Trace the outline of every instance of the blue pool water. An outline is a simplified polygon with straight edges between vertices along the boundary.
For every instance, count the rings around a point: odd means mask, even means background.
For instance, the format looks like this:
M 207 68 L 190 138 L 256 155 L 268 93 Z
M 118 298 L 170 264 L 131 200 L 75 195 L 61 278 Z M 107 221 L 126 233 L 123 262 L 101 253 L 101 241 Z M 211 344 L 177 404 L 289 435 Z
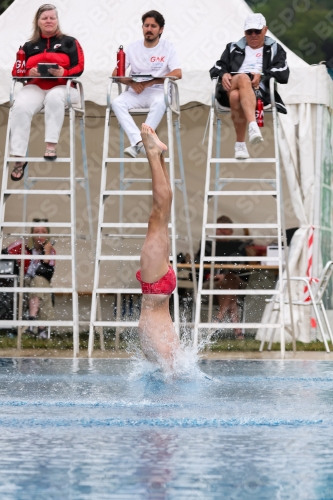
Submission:
M 136 360 L 0 359 L 0 500 L 85 500 L 126 499 L 130 500 L 229 499 L 294 499 L 333 499 L 333 367 L 331 362 L 321 361 L 201 361 L 191 374 L 177 379 L 164 379 L 159 372 L 150 372 Z

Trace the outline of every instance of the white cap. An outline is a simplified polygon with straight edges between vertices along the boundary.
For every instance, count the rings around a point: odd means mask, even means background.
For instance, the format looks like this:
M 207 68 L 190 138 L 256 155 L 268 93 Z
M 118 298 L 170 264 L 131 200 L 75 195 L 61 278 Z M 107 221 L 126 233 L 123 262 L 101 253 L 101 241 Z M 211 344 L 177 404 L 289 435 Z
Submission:
M 266 20 L 264 16 L 263 15 L 259 13 L 255 13 L 248 16 L 247 17 L 244 24 L 244 31 L 248 30 L 249 29 L 259 29 L 259 30 L 266 26 Z

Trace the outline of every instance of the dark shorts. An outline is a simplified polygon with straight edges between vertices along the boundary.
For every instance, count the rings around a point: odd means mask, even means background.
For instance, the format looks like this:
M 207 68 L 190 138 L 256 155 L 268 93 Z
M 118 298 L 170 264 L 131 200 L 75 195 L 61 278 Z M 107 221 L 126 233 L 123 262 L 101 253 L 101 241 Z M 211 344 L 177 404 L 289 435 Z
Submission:
M 230 108 L 230 104 L 229 99 L 227 92 L 223 89 L 221 82 L 221 80 L 219 77 L 216 87 L 215 97 L 221 106 Z M 264 105 L 266 105 L 270 102 L 266 99 L 266 96 L 263 96 Z M 252 74 L 250 73 L 244 73 L 248 75 L 251 80 L 252 80 Z

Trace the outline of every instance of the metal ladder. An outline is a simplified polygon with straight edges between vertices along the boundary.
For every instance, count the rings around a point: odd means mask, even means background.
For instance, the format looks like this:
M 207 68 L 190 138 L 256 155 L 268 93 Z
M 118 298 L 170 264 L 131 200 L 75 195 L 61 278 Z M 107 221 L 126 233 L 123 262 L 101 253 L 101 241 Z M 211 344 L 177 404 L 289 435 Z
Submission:
M 86 192 L 90 235 L 92 239 L 92 222 L 85 136 L 85 104 L 82 83 L 75 79 L 68 79 L 66 84 L 67 94 L 67 100 L 66 113 L 69 117 L 69 141 L 70 153 L 69 157 L 59 157 L 52 163 L 68 163 L 70 172 L 68 177 L 28 177 L 28 165 L 24 174 L 24 189 L 8 189 L 8 165 L 15 162 L 18 158 L 9 156 L 10 130 L 10 122 L 14 100 L 15 83 L 23 79 L 13 78 L 10 93 L 10 109 L 6 137 L 2 183 L 0 198 L 0 247 L 3 248 L 4 228 L 22 228 L 22 232 L 10 232 L 9 236 L 20 237 L 22 242 L 22 255 L 2 255 L 1 259 L 21 261 L 20 270 L 19 306 L 18 320 L 0 320 L 0 326 L 18 327 L 17 348 L 21 350 L 22 342 L 22 328 L 28 326 L 67 327 L 73 327 L 73 354 L 75 358 L 79 353 L 79 322 L 78 299 L 76 268 L 76 246 L 77 242 L 76 227 L 76 198 L 75 193 L 76 183 L 82 184 Z M 67 230 L 63 233 L 50 233 L 48 237 L 70 238 L 70 255 L 53 255 L 51 260 L 64 261 L 71 261 L 71 287 L 43 288 L 34 288 L 34 292 L 57 293 L 66 293 L 71 294 L 72 302 L 72 321 L 56 320 L 52 321 L 40 320 L 31 321 L 22 319 L 23 309 L 23 294 L 31 292 L 31 288 L 23 287 L 24 275 L 24 260 L 40 260 L 40 255 L 24 255 L 25 239 L 32 235 L 26 230 L 34 227 L 41 227 L 46 225 L 51 229 Z M 27 211 L 27 197 L 32 195 L 46 196 L 51 195 L 68 196 L 70 200 L 70 222 L 30 222 L 26 221 Z M 5 221 L 5 209 L 8 198 L 15 195 L 23 196 L 23 222 L 11 222 Z M 76 152 L 75 148 L 76 114 L 80 123 L 80 134 L 84 172 L 84 178 L 76 178 Z M 30 189 L 39 181 L 48 182 L 69 183 L 69 189 Z M 77 85 L 80 95 L 80 101 L 79 105 L 72 105 L 70 91 L 72 82 Z M 26 156 L 21 160 L 36 163 L 46 163 L 44 157 L 32 157 Z M 0 291 L 17 292 L 17 287 L 3 287 Z
M 271 328 L 280 330 L 281 342 L 281 356 L 284 357 L 285 347 L 283 308 L 284 302 L 283 294 L 284 286 L 282 278 L 284 269 L 283 262 L 282 241 L 286 242 L 285 235 L 284 218 L 281 210 L 282 194 L 281 177 L 277 135 L 278 129 L 277 114 L 274 97 L 275 81 L 270 79 L 271 108 L 273 121 L 275 158 L 250 158 L 246 160 L 239 160 L 232 158 L 220 158 L 221 119 L 219 115 L 224 112 L 230 112 L 229 108 L 223 108 L 215 101 L 215 93 L 216 81 L 213 80 L 212 101 L 209 118 L 209 133 L 203 217 L 197 304 L 193 337 L 194 345 L 198 344 L 200 330 L 205 329 L 210 331 L 222 328 L 239 328 L 243 329 L 258 328 Z M 278 303 L 282 312 L 280 323 L 212 323 L 212 307 L 214 295 L 259 295 L 272 296 L 272 305 Z M 249 289 L 229 290 L 213 289 L 214 264 L 220 262 L 232 264 L 245 261 L 251 270 L 251 263 L 273 261 L 278 265 L 280 278 L 275 289 Z M 223 240 L 223 236 L 207 235 L 207 231 L 218 228 L 247 229 L 263 230 L 268 229 L 275 229 L 275 237 L 278 243 L 278 257 L 238 256 L 231 256 L 215 257 L 216 238 Z M 276 200 L 276 223 L 268 223 L 220 224 L 216 223 L 218 204 L 218 199 L 222 196 L 274 196 Z M 220 178 L 220 165 L 246 164 L 275 164 L 275 176 L 267 179 L 260 179 L 231 177 Z M 224 187 L 241 183 L 256 183 L 265 184 L 269 189 L 260 188 L 255 190 L 225 190 Z M 209 295 L 208 322 L 201 322 L 201 304 L 203 295 Z M 204 268 L 205 264 L 210 266 L 210 290 L 202 289 Z M 214 223 L 208 223 L 208 206 L 210 199 L 214 199 Z M 207 240 L 212 240 L 212 256 L 205 256 L 205 244 Z M 213 157 L 213 147 L 215 116 L 217 114 L 216 127 L 216 158 Z M 272 235 L 252 235 L 247 238 L 272 238 Z M 215 180 L 211 180 L 211 165 L 215 163 Z M 224 239 L 230 239 L 229 235 Z M 235 240 L 240 238 L 236 235 Z M 214 187 L 211 189 L 212 182 Z M 287 252 L 285 243 L 285 252 Z
M 102 244 L 103 238 L 123 238 L 144 239 L 146 234 L 137 234 L 136 231 L 141 229 L 146 230 L 148 226 L 148 222 L 123 222 L 123 206 L 124 196 L 151 196 L 153 191 L 140 189 L 128 190 L 133 183 L 151 183 L 151 179 L 133 178 L 125 177 L 124 163 L 148 163 L 146 158 L 123 158 L 124 142 L 124 132 L 120 128 L 120 158 L 109 158 L 110 125 L 112 108 L 111 96 L 113 83 L 118 86 L 118 93 L 121 93 L 121 85 L 116 78 L 111 77 L 108 85 L 104 137 L 100 197 L 95 264 L 88 351 L 88 356 L 91 357 L 94 349 L 94 339 L 95 329 L 99 330 L 101 350 L 104 350 L 104 344 L 103 327 L 116 327 L 116 349 L 118 345 L 120 328 L 138 327 L 138 321 L 121 321 L 121 301 L 122 295 L 141 294 L 141 288 L 103 288 L 99 287 L 101 261 L 108 261 L 137 262 L 139 268 L 140 254 L 123 256 L 115 255 L 102 255 Z M 182 193 L 187 227 L 187 236 L 192 265 L 192 271 L 194 282 L 194 302 L 196 297 L 196 286 L 193 247 L 186 189 L 184 167 L 180 136 L 180 111 L 178 86 L 172 79 L 164 78 L 164 94 L 166 106 L 168 141 L 168 157 L 164 159 L 169 166 L 169 173 L 171 185 L 174 195 L 171 211 L 171 219 L 169 226 L 171 241 L 171 254 L 170 259 L 174 270 L 177 274 L 177 241 L 175 202 L 175 187 L 179 188 Z M 101 321 L 100 294 L 110 294 L 117 297 L 115 321 Z M 111 196 L 119 199 L 119 222 L 108 223 L 104 222 L 105 200 Z M 108 164 L 120 163 L 119 185 L 120 189 L 106 190 Z M 178 286 L 173 293 L 173 307 L 175 328 L 179 334 L 179 303 Z M 175 179 L 174 138 L 174 130 L 176 137 L 180 174 L 180 179 Z M 130 109 L 131 115 L 148 113 L 150 109 Z M 103 235 L 103 228 L 109 228 L 119 232 Z M 129 235 L 123 230 L 133 230 Z

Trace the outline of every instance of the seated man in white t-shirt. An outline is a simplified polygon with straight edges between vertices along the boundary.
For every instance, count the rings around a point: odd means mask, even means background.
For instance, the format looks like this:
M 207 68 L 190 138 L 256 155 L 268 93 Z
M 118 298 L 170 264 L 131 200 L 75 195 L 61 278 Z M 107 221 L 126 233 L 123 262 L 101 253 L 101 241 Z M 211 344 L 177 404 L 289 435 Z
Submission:
M 245 142 L 246 127 L 248 122 L 248 132 L 250 145 L 263 141 L 262 136 L 255 117 L 256 102 L 255 89 L 260 89 L 265 105 L 270 102 L 268 83 L 270 77 L 274 77 L 279 83 L 287 83 L 289 76 L 289 70 L 286 60 L 286 53 L 279 43 L 266 35 L 267 31 L 266 20 L 262 14 L 258 13 L 249 15 L 246 19 L 244 24 L 245 36 L 237 42 L 233 42 L 228 44 L 220 59 L 210 71 L 211 78 L 218 78 L 216 93 L 216 99 L 224 106 L 231 107 L 231 114 L 236 133 L 235 159 L 248 159 L 249 155 Z M 277 110 L 282 113 L 286 113 L 286 109 L 279 95 L 275 92 L 275 98 Z
M 131 43 L 126 50 L 126 68 L 131 67 L 131 74 L 153 75 L 154 79 L 139 82 L 131 81 L 123 81 L 130 86 L 128 91 L 121 94 L 112 101 L 112 108 L 119 122 L 129 139 L 131 145 L 123 151 L 128 156 L 135 158 L 141 153 L 145 153 L 139 129 L 127 110 L 134 108 L 150 108 L 145 123 L 155 130 L 160 122 L 166 109 L 163 89 L 164 79 L 158 77 L 168 76 L 178 79 L 182 78 L 182 73 L 176 52 L 172 44 L 165 40 L 160 39 L 164 29 L 165 19 L 159 12 L 152 10 L 142 15 L 143 31 L 144 39 Z M 113 72 L 113 76 L 117 75 L 117 68 Z

